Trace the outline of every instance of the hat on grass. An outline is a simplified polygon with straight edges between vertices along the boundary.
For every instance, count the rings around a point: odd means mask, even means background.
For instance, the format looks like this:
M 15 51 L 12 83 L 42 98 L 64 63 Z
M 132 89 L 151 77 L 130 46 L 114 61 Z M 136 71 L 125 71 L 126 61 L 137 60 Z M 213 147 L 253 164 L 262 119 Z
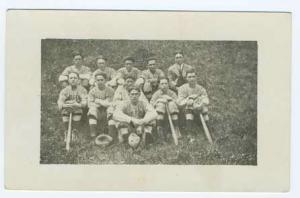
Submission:
M 95 142 L 96 145 L 101 146 L 108 146 L 113 140 L 114 139 L 110 136 L 105 134 L 100 134 L 100 135 L 96 137 Z

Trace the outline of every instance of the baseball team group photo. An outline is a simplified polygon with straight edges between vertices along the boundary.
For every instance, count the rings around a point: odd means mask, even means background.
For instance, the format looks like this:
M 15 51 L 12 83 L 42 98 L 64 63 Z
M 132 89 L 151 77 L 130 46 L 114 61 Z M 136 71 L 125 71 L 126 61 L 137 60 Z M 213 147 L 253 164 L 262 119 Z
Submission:
M 41 44 L 41 113 L 40 164 L 163 164 L 190 165 L 194 164 L 213 165 L 257 165 L 257 41 L 203 41 L 181 40 L 109 40 L 87 39 L 42 39 Z

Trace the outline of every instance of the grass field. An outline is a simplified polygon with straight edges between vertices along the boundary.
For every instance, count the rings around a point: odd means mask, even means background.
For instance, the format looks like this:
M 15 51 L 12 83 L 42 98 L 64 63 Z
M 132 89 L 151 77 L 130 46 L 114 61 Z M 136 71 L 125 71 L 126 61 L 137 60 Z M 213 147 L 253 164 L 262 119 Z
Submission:
M 42 41 L 42 88 L 41 97 L 41 141 L 40 162 L 44 164 L 201 164 L 256 165 L 257 161 L 257 43 L 253 41 L 135 41 L 121 40 L 117 41 L 109 40 L 61 40 L 47 39 Z M 198 128 L 198 135 L 193 137 L 195 141 L 191 141 L 185 136 L 181 139 L 178 146 L 174 145 L 171 140 L 166 144 L 155 143 L 143 149 L 133 150 L 125 145 L 116 145 L 106 148 L 97 147 L 87 136 L 87 125 L 83 127 L 80 142 L 72 147 L 72 151 L 68 153 L 64 150 L 65 145 L 63 141 L 63 129 L 56 103 L 60 89 L 57 78 L 64 68 L 72 63 L 71 52 L 78 49 L 82 50 L 85 56 L 85 65 L 89 66 L 92 70 L 96 69 L 94 58 L 101 54 L 108 58 L 108 65 L 117 69 L 122 66 L 122 58 L 129 54 L 137 58 L 136 66 L 141 69 L 145 69 L 145 60 L 149 54 L 155 54 L 159 59 L 159 67 L 165 71 L 174 61 L 173 52 L 177 49 L 183 49 L 185 53 L 185 62 L 196 67 L 198 76 L 198 82 L 207 89 L 210 100 L 210 120 L 208 125 L 214 141 L 213 146 L 208 143 L 201 128 Z

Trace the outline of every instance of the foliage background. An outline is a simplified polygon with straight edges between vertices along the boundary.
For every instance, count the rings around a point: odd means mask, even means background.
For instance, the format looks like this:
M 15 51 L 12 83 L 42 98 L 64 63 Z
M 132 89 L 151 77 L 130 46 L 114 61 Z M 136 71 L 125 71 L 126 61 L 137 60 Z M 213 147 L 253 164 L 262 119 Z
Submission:
M 43 39 L 41 45 L 42 64 L 41 105 L 41 139 L 40 162 L 44 164 L 70 163 L 75 164 L 233 164 L 256 165 L 257 161 L 257 41 L 185 41 L 115 40 L 101 40 Z M 84 127 L 84 133 L 81 142 L 73 148 L 70 153 L 65 153 L 63 138 L 63 129 L 60 116 L 57 107 L 57 100 L 60 89 L 58 77 L 64 68 L 72 64 L 72 51 L 79 50 L 83 51 L 85 65 L 90 67 L 93 71 L 96 69 L 95 58 L 101 54 L 108 59 L 108 65 L 116 69 L 122 67 L 122 60 L 125 55 L 133 55 L 136 59 L 136 68 L 145 69 L 145 60 L 151 54 L 155 54 L 158 59 L 159 67 L 165 71 L 174 63 L 174 51 L 178 49 L 183 49 L 185 56 L 185 62 L 196 67 L 197 71 L 199 84 L 205 87 L 210 98 L 210 120 L 208 124 L 214 140 L 214 145 L 209 145 L 203 134 L 199 134 L 193 143 L 184 137 L 180 142 L 179 146 L 175 146 L 171 143 L 164 145 L 154 145 L 148 148 L 140 150 L 132 150 L 124 145 L 118 145 L 107 148 L 98 147 L 85 137 L 88 127 Z

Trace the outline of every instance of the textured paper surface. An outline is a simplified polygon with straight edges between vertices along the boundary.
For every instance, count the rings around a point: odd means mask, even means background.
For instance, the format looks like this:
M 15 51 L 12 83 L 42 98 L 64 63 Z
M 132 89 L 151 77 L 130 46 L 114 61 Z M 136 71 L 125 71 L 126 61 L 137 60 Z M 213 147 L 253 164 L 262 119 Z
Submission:
M 289 190 L 290 144 L 290 87 L 291 33 L 291 13 L 260 13 L 176 12 L 134 11 L 62 11 L 12 10 L 7 12 L 6 55 L 6 94 L 5 169 L 5 184 L 7 189 L 56 190 L 101 190 L 118 191 L 123 190 L 146 191 L 265 191 L 284 192 Z M 187 165 L 189 166 L 171 165 L 39 165 L 40 139 L 41 39 L 45 38 L 84 39 L 135 39 L 158 40 L 253 40 L 258 42 L 258 126 L 258 149 L 258 166 Z

